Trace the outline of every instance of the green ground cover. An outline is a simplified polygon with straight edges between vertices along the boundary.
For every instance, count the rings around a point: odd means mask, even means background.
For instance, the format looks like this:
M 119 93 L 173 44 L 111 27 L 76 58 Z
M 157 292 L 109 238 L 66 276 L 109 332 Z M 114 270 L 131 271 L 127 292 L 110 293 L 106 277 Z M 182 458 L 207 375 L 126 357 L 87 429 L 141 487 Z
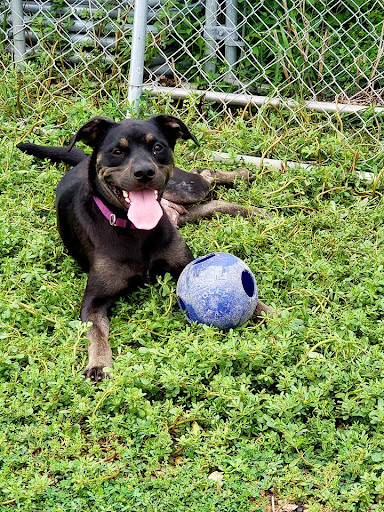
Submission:
M 239 182 L 234 190 L 216 186 L 211 196 L 269 209 L 271 219 L 250 220 L 221 216 L 182 228 L 182 233 L 196 256 L 220 249 L 243 258 L 255 274 L 262 299 L 284 311 L 283 316 L 258 325 L 250 322 L 225 334 L 214 328 L 187 324 L 176 303 L 174 282 L 168 278 L 138 291 L 130 301 L 118 301 L 111 321 L 111 343 L 115 357 L 113 378 L 96 387 L 80 375 L 87 358 L 85 328 L 77 321 L 86 278 L 66 253 L 55 228 L 54 192 L 65 167 L 37 161 L 16 151 L 14 144 L 26 135 L 31 140 L 55 144 L 63 143 L 80 125 L 96 113 L 118 118 L 112 101 L 83 102 L 72 95 L 58 97 L 49 107 L 34 98 L 35 115 L 22 118 L 8 91 L 17 85 L 11 73 L 0 89 L 0 257 L 0 510 L 40 511 L 167 511 L 231 512 L 266 511 L 267 490 L 290 503 L 304 503 L 310 512 L 331 511 L 384 511 L 384 351 L 383 159 L 379 156 L 374 181 L 362 181 L 354 171 L 354 153 L 370 151 L 367 141 L 356 138 L 356 145 L 346 146 L 338 129 L 319 133 L 317 115 L 308 115 L 304 130 L 285 134 L 284 155 L 276 144 L 267 156 L 306 155 L 305 159 L 329 163 L 312 169 L 277 170 L 254 168 L 255 181 L 249 184 Z M 204 148 L 196 153 L 191 144 L 180 144 L 176 156 L 179 167 L 218 167 L 209 157 L 209 149 L 260 155 L 274 142 L 261 116 L 248 123 L 240 116 L 207 129 L 191 112 L 185 118 Z M 142 114 L 154 113 L 157 104 L 147 101 Z M 280 113 L 272 111 L 267 122 L 277 124 Z M 342 128 L 353 137 L 353 123 Z

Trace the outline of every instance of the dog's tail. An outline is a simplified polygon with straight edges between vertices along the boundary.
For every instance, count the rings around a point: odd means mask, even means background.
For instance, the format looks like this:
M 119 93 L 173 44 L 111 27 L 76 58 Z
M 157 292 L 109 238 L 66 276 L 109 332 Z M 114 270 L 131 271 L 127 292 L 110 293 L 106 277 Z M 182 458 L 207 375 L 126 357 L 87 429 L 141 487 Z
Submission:
M 22 151 L 26 153 L 37 157 L 41 159 L 47 158 L 54 162 L 61 162 L 69 164 L 74 166 L 81 162 L 89 156 L 85 152 L 78 148 L 58 147 L 37 145 L 32 143 L 19 143 L 16 147 Z

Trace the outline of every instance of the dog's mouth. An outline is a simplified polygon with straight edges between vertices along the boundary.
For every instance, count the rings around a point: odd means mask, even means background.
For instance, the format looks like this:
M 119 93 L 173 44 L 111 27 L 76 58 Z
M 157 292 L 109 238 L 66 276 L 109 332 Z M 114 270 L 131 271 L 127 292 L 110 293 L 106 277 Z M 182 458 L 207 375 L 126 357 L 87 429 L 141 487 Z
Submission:
M 155 228 L 164 214 L 159 202 L 159 192 L 156 190 L 147 188 L 143 188 L 138 190 L 128 191 L 120 189 L 114 185 L 108 184 L 111 191 L 127 211 L 127 216 L 137 229 L 149 230 Z

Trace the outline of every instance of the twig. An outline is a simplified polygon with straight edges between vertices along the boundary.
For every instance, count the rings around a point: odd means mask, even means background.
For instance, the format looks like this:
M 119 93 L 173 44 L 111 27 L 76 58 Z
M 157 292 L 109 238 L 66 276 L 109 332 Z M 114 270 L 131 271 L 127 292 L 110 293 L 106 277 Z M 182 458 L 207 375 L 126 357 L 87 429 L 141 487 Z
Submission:
M 274 206 L 273 209 L 296 208 L 297 208 L 305 210 L 314 211 L 315 211 L 315 209 L 307 206 L 296 204 L 288 204 L 290 205 Z
M 303 179 L 300 177 L 294 177 L 283 185 L 283 186 L 276 190 L 274 190 L 266 194 L 267 197 L 272 195 L 277 194 L 281 192 L 291 184 L 294 182 Z
M 377 187 L 379 183 L 384 172 L 384 168 L 382 168 L 379 172 L 377 176 L 374 181 L 371 194 L 373 196 L 375 196 Z
M 283 137 L 283 135 L 282 135 L 276 139 L 266 150 L 262 153 L 260 163 L 260 167 L 263 167 L 263 161 L 267 153 L 274 147 L 279 143 L 280 143 Z
M 283 71 L 283 72 L 288 83 L 292 83 L 291 82 L 288 71 L 284 63 L 284 59 L 283 54 L 280 49 L 280 51 L 279 52 L 280 54 L 280 61 Z M 276 30 L 273 31 L 273 36 L 278 49 L 278 51 L 280 48 L 280 44 Z
M 0 505 L 6 505 L 11 504 L 17 501 L 16 497 L 15 499 L 12 499 L 1 502 Z
M 384 52 L 384 23 L 383 21 L 382 28 L 380 37 L 380 41 L 378 46 L 378 50 L 376 58 L 372 67 L 372 70 L 370 75 L 370 79 L 371 81 L 376 73 L 379 64 Z
M 348 187 L 342 186 L 338 186 L 340 187 L 334 187 L 323 191 L 316 195 L 316 201 L 319 201 L 322 196 L 330 192 L 332 192 L 338 190 L 343 190 L 347 188 Z
M 325 54 L 327 50 L 327 41 L 329 37 L 329 32 L 326 28 L 323 38 L 320 57 L 319 62 L 319 66 L 318 75 L 319 81 L 322 77 L 324 66 L 325 58 Z
M 297 447 L 295 445 L 295 449 L 301 460 L 303 460 L 304 463 L 312 467 L 316 467 L 315 464 L 312 463 L 305 458 L 303 454 L 299 451 Z
M 116 391 L 117 388 L 115 386 L 105 391 L 104 391 L 100 399 L 94 409 L 91 415 L 91 417 L 93 417 L 98 409 L 106 398 L 115 391 Z
M 85 481 L 85 485 L 86 484 L 92 483 L 98 481 L 103 481 L 111 479 L 116 477 L 120 474 L 121 470 L 119 469 L 118 471 L 110 475 L 105 476 L 101 477 L 98 477 Z

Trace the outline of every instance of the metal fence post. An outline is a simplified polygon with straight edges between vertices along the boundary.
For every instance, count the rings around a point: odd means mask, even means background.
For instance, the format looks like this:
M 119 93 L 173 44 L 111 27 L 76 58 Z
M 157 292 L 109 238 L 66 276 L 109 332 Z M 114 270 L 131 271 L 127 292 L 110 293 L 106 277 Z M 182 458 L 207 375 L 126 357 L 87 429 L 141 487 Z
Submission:
M 147 26 L 148 0 L 135 0 L 135 5 L 132 38 L 131 59 L 130 64 L 128 90 L 128 101 L 132 109 L 135 111 L 139 111 L 139 101 L 142 91 L 144 67 L 145 46 Z
M 237 25 L 237 0 L 226 0 L 225 10 L 226 26 L 228 30 L 228 35 L 230 40 L 230 44 L 225 43 L 225 57 L 227 61 L 230 66 L 229 73 L 232 74 L 232 69 L 235 64 L 237 60 L 237 56 L 238 48 L 234 42 L 238 40 Z
M 217 19 L 218 11 L 219 7 L 218 0 L 206 0 L 205 12 L 206 12 L 205 20 L 204 33 L 204 38 L 206 42 L 206 61 L 204 67 L 207 73 L 216 71 L 216 56 L 217 46 L 215 32 L 217 28 Z
M 10 4 L 12 15 L 13 49 L 14 57 L 14 61 L 17 67 L 22 67 L 22 63 L 24 59 L 26 51 L 26 46 L 24 28 L 23 1 L 21 0 L 11 0 Z

